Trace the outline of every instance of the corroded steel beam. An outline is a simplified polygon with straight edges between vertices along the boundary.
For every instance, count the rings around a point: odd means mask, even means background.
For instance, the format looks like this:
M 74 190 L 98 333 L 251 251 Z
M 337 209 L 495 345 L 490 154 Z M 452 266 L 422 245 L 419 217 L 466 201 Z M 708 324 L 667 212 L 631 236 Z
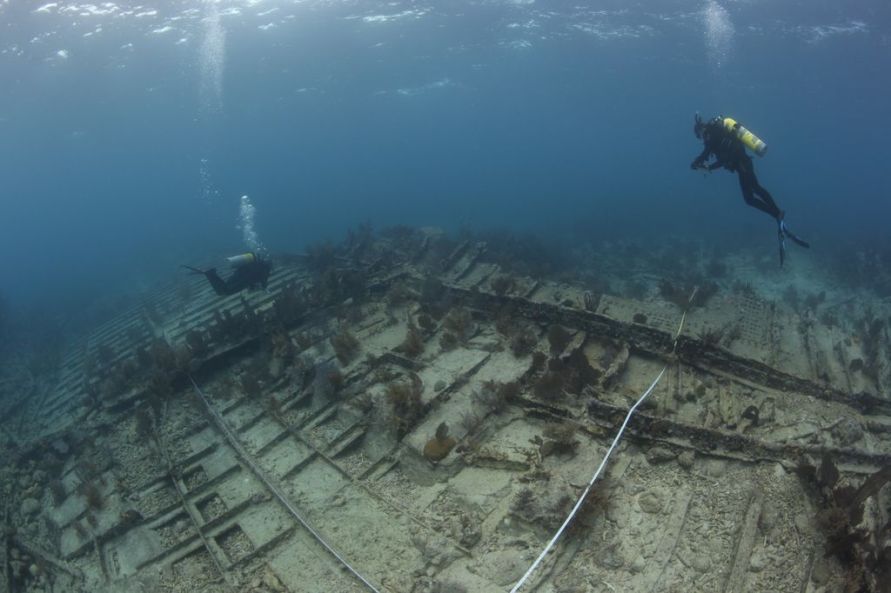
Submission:
M 859 449 L 770 442 L 749 435 L 706 428 L 652 415 L 639 409 L 630 421 L 627 429 L 631 438 L 653 441 L 670 446 L 692 449 L 704 454 L 737 459 L 752 462 L 770 461 L 781 463 L 795 462 L 807 454 L 817 459 L 827 453 L 847 470 L 859 473 L 872 473 L 878 468 L 891 464 L 891 454 L 871 452 Z M 614 428 L 620 426 L 628 410 L 591 397 L 587 404 L 588 418 L 574 420 L 583 428 L 587 425 L 593 432 L 600 433 L 605 425 Z M 571 412 L 561 406 L 521 397 L 514 400 L 531 416 L 554 418 L 558 422 L 573 418 Z
M 842 403 L 864 412 L 877 412 L 891 414 L 891 401 L 866 392 L 850 394 L 831 386 L 794 376 L 758 361 L 742 357 L 697 339 L 681 335 L 675 351 L 673 335 L 666 331 L 636 323 L 626 323 L 595 312 L 556 304 L 534 302 L 522 297 L 502 296 L 456 286 L 446 286 L 447 290 L 465 306 L 494 312 L 503 307 L 510 306 L 513 312 L 537 323 L 559 324 L 584 330 L 592 335 L 626 343 L 633 351 L 665 360 L 675 356 L 682 362 L 692 367 L 707 371 L 717 371 L 776 390 L 794 392 L 824 400 Z

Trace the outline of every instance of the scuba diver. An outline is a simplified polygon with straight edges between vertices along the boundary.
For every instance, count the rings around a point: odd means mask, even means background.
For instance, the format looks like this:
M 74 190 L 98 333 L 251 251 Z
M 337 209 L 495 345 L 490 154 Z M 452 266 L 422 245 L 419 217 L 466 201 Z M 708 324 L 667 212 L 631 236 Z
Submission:
M 219 276 L 214 267 L 205 271 L 185 265 L 181 266 L 194 273 L 204 275 L 210 283 L 217 295 L 224 296 L 235 294 L 247 288 L 266 288 L 269 276 L 272 268 L 271 263 L 253 252 L 249 252 L 244 254 L 227 258 L 228 263 L 236 270 L 228 278 L 224 279 Z
M 705 143 L 703 150 L 691 164 L 691 169 L 711 171 L 722 167 L 738 174 L 740 186 L 746 204 L 764 212 L 774 218 L 778 225 L 780 265 L 783 266 L 785 255 L 785 238 L 789 238 L 802 247 L 809 248 L 809 244 L 791 232 L 786 225 L 784 218 L 785 213 L 778 206 L 768 191 L 759 184 L 755 174 L 752 159 L 746 152 L 747 147 L 760 157 L 766 153 L 767 145 L 755 135 L 731 118 L 718 116 L 705 123 L 697 112 L 694 121 L 694 134 Z M 713 155 L 716 160 L 709 164 L 708 160 Z

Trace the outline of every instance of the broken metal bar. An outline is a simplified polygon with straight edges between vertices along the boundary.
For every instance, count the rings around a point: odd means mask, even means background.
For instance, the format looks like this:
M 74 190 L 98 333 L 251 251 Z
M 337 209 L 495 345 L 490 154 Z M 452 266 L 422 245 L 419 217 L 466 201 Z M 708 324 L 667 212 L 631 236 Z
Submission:
M 53 566 L 63 572 L 81 581 L 84 581 L 84 574 L 78 569 L 70 566 L 63 560 L 16 535 L 13 540 L 17 547 Z
M 2 526 L 2 531 L 0 531 L 0 555 L 3 566 L 3 578 L 0 582 L 0 593 L 9 593 L 11 590 L 11 575 L 9 566 L 8 543 L 7 531 L 9 523 L 9 502 L 7 501 L 4 511 Z
M 759 489 L 755 487 L 750 494 L 746 514 L 736 539 L 732 565 L 724 585 L 724 593 L 741 593 L 745 590 L 746 578 L 758 530 L 758 523 L 764 503 L 764 493 Z

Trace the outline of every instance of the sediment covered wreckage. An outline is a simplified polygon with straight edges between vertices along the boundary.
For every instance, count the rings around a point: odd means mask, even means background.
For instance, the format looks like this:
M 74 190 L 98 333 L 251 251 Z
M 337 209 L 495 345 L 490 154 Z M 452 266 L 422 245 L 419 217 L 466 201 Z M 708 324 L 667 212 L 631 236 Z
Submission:
M 197 278 L 159 290 L 97 329 L 64 356 L 57 387 L 30 401 L 4 401 L 4 519 L 1 591 L 293 591 L 491 592 L 510 590 L 566 515 L 605 452 L 627 410 L 665 364 L 670 369 L 630 425 L 624 440 L 566 535 L 533 578 L 538 591 L 889 591 L 891 434 L 887 329 L 859 342 L 837 328 L 800 318 L 744 290 L 694 304 L 673 354 L 673 338 L 682 310 L 661 299 L 634 300 L 590 292 L 571 282 L 515 275 L 488 258 L 485 242 L 456 242 L 430 230 L 398 229 L 375 236 L 361 232 L 339 247 L 319 247 L 302 257 L 280 258 L 268 290 L 219 299 Z

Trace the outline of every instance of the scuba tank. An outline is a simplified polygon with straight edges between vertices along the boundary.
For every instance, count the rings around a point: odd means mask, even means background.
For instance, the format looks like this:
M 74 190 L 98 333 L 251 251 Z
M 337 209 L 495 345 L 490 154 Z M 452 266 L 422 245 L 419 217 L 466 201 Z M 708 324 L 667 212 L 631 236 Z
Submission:
M 728 117 L 723 117 L 723 126 L 727 131 L 732 133 L 747 147 L 759 156 L 764 156 L 767 150 L 767 144 L 750 131 L 741 125 L 735 119 Z
M 256 261 L 257 257 L 255 253 L 251 252 L 246 253 L 226 258 L 229 265 L 233 268 L 239 268 L 252 263 Z

